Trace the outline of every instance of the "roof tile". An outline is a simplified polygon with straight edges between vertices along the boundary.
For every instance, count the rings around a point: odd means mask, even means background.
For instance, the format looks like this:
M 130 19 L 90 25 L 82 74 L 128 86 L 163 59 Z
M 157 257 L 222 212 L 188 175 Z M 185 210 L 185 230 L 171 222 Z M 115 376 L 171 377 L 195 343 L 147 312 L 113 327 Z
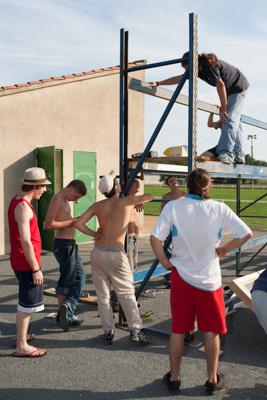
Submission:
M 90 75 L 111 71 L 117 70 L 121 67 L 118 65 L 116 66 L 112 66 L 105 68 L 101 68 L 95 69 L 88 71 L 70 74 L 61 76 L 51 77 L 49 78 L 32 81 L 5 86 L 0 87 L 1 92 L 6 90 L 19 89 L 17 88 L 27 87 L 44 83 L 56 81 L 69 79 L 77 77 L 85 76 Z M 129 62 L 129 66 L 144 64 L 147 60 L 137 60 L 133 62 Z
M 15 85 L 17 88 L 30 86 L 31 85 L 27 82 L 23 83 L 15 84 Z

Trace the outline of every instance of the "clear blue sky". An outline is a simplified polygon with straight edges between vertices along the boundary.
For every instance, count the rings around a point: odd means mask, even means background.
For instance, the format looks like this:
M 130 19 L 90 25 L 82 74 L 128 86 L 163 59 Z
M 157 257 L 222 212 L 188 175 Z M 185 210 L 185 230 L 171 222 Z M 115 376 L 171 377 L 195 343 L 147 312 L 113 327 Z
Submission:
M 250 87 L 243 113 L 267 122 L 267 98 L 266 94 L 267 86 L 266 67 L 267 63 L 267 3 L 263 0 L 250 1 L 246 0 L 163 0 L 46 0 L 0 0 L 1 21 L 0 28 L 0 86 L 60 75 L 119 64 L 119 31 L 122 26 L 130 31 L 130 60 L 146 58 L 150 62 L 174 58 L 181 55 L 188 47 L 188 13 L 195 12 L 199 17 L 199 51 L 213 51 L 221 58 L 240 68 L 246 75 L 250 83 Z M 187 143 L 187 121 L 186 110 L 181 106 L 175 106 L 154 147 L 161 153 L 167 147 Z M 148 98 L 146 102 L 146 112 L 145 124 L 146 140 L 150 136 L 166 104 L 161 100 Z M 200 152 L 217 143 L 218 132 L 206 128 L 207 113 L 199 113 L 199 125 L 198 147 Z M 258 138 L 255 142 L 254 153 L 255 158 L 266 159 L 267 132 L 246 126 L 244 138 L 246 152 L 250 153 L 250 144 L 246 137 L 250 133 L 256 133 Z M 179 66 L 147 71 L 146 80 L 158 80 L 171 75 L 182 72 Z M 199 86 L 199 98 L 214 103 L 219 103 L 215 89 L 200 81 Z

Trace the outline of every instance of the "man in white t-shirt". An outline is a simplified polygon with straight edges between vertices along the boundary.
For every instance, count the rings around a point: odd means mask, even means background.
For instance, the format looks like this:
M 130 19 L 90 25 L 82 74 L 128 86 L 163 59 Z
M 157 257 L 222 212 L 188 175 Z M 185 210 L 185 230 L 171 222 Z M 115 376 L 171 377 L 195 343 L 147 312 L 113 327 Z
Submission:
M 196 169 L 188 176 L 188 194 L 183 198 L 169 202 L 164 208 L 151 234 L 151 244 L 157 258 L 167 270 L 172 270 L 171 283 L 171 298 L 172 330 L 169 347 L 170 355 L 170 371 L 164 377 L 164 381 L 171 392 L 178 393 L 180 388 L 180 365 L 183 352 L 184 340 L 184 334 L 193 329 L 196 317 L 199 330 L 204 332 L 208 375 L 208 379 L 205 385 L 205 389 L 208 394 L 227 389 L 229 384 L 223 374 L 218 373 L 218 362 L 220 347 L 219 335 L 227 332 L 219 257 L 225 255 L 229 250 L 239 247 L 253 236 L 249 227 L 225 204 L 208 198 L 208 193 L 211 187 L 211 180 L 209 174 L 204 169 Z M 164 253 L 162 244 L 171 231 L 173 245 L 172 256 L 169 261 Z M 220 239 L 223 233 L 233 233 L 235 238 L 220 247 Z

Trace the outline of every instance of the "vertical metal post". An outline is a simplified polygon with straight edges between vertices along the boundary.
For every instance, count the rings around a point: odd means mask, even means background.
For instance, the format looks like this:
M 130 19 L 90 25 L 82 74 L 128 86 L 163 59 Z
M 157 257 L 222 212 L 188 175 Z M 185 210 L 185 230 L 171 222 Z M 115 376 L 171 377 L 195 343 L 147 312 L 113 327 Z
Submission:
M 119 126 L 120 133 L 119 166 L 120 184 L 122 188 L 124 184 L 125 174 L 124 166 L 125 152 L 125 145 L 128 149 L 128 125 L 127 121 L 128 115 L 128 93 L 127 74 L 125 70 L 126 67 L 125 62 L 128 57 L 128 42 L 126 45 L 126 34 L 123 28 L 120 31 L 120 128 Z M 119 325 L 123 325 L 124 318 L 124 314 L 121 305 L 119 305 Z M 127 139 L 125 136 L 125 116 L 126 118 L 126 125 Z M 121 192 L 122 197 L 124 192 Z M 127 140 L 125 144 L 125 139 Z M 127 48 L 127 53 L 126 50 L 126 46 Z M 128 60 L 127 65 L 128 67 Z
M 125 189 L 127 184 L 128 176 L 128 74 L 127 70 L 128 66 L 128 41 L 129 35 L 127 30 L 125 33 L 124 60 L 124 67 L 125 71 L 124 74 L 124 141 L 123 148 L 124 146 L 123 153 L 123 192 Z
M 125 194 L 127 194 L 133 182 L 137 175 L 140 171 L 145 159 L 147 156 L 149 151 L 152 147 L 161 129 L 171 110 L 184 84 L 187 79 L 188 75 L 188 71 L 187 71 L 182 75 L 177 87 L 174 92 L 165 109 L 147 145 L 134 170 L 131 174 L 125 191 Z
M 198 22 L 197 15 L 192 12 L 189 16 L 189 63 L 188 67 L 189 73 L 189 95 L 188 118 L 188 172 L 190 172 L 194 169 L 196 165 L 197 149 L 197 113 L 198 79 Z
M 241 187 L 241 180 L 240 176 L 238 176 L 236 182 L 236 213 L 238 217 L 240 217 L 241 201 L 240 202 L 241 195 L 240 191 Z M 240 271 L 240 259 L 241 253 L 240 248 L 236 254 L 236 275 L 237 277 Z
M 124 138 L 123 132 L 124 128 L 124 65 L 125 43 L 125 33 L 123 27 L 120 31 L 120 97 L 119 106 L 120 110 L 119 131 L 120 140 L 119 147 L 119 165 L 120 183 L 122 186 L 123 182 L 123 160 Z

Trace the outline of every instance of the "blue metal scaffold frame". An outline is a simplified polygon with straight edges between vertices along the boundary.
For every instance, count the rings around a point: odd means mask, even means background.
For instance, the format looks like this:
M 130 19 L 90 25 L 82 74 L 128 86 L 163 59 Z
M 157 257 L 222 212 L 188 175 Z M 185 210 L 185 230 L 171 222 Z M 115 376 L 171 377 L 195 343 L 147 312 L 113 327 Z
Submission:
M 142 167 L 173 106 L 177 102 L 188 106 L 188 167 L 187 172 L 182 172 L 178 175 L 186 174 L 197 167 L 201 167 L 207 170 L 214 177 L 223 177 L 236 178 L 236 193 L 237 215 L 267 195 L 267 193 L 245 207 L 241 209 L 240 188 L 240 183 L 242 178 L 259 179 L 267 179 L 267 168 L 251 168 L 248 166 L 230 166 L 214 162 L 210 163 L 206 162 L 199 163 L 197 160 L 197 111 L 198 109 L 217 114 L 220 112 L 218 107 L 205 102 L 198 101 L 197 91 L 198 73 L 198 19 L 196 14 L 192 13 L 189 16 L 189 55 L 186 59 L 180 58 L 132 67 L 128 67 L 128 44 L 129 36 L 128 32 L 121 28 L 120 35 L 120 123 L 119 127 L 120 143 L 120 148 L 119 152 L 120 158 L 120 183 L 123 190 L 123 195 L 127 195 L 132 184 L 142 169 Z M 128 88 L 147 94 L 167 99 L 168 103 L 159 121 L 134 169 L 129 168 L 128 145 Z M 164 90 L 160 88 L 155 89 L 140 85 L 140 81 L 133 79 L 129 79 L 128 74 L 132 72 L 181 63 L 187 60 L 189 63 L 189 67 L 182 76 L 176 88 L 173 93 Z M 142 282 L 136 291 L 136 298 L 140 296 L 151 276 L 155 275 L 156 268 L 158 272 L 157 276 L 163 275 L 164 271 L 156 258 L 148 270 L 142 271 L 136 273 L 135 282 Z M 240 248 L 232 252 L 236 254 L 236 274 L 238 275 L 243 268 L 249 264 L 255 257 L 267 244 L 267 236 L 259 239 L 262 241 L 262 248 L 240 269 Z M 262 129 L 267 131 L 267 124 L 261 121 L 242 115 L 241 121 L 245 123 Z M 180 93 L 186 81 L 188 79 L 188 98 Z M 164 249 L 167 249 L 171 239 L 165 241 Z M 157 174 L 163 173 L 166 174 L 166 171 L 156 170 Z M 159 89 L 161 94 L 157 95 Z M 252 217 L 248 215 L 243 217 Z

